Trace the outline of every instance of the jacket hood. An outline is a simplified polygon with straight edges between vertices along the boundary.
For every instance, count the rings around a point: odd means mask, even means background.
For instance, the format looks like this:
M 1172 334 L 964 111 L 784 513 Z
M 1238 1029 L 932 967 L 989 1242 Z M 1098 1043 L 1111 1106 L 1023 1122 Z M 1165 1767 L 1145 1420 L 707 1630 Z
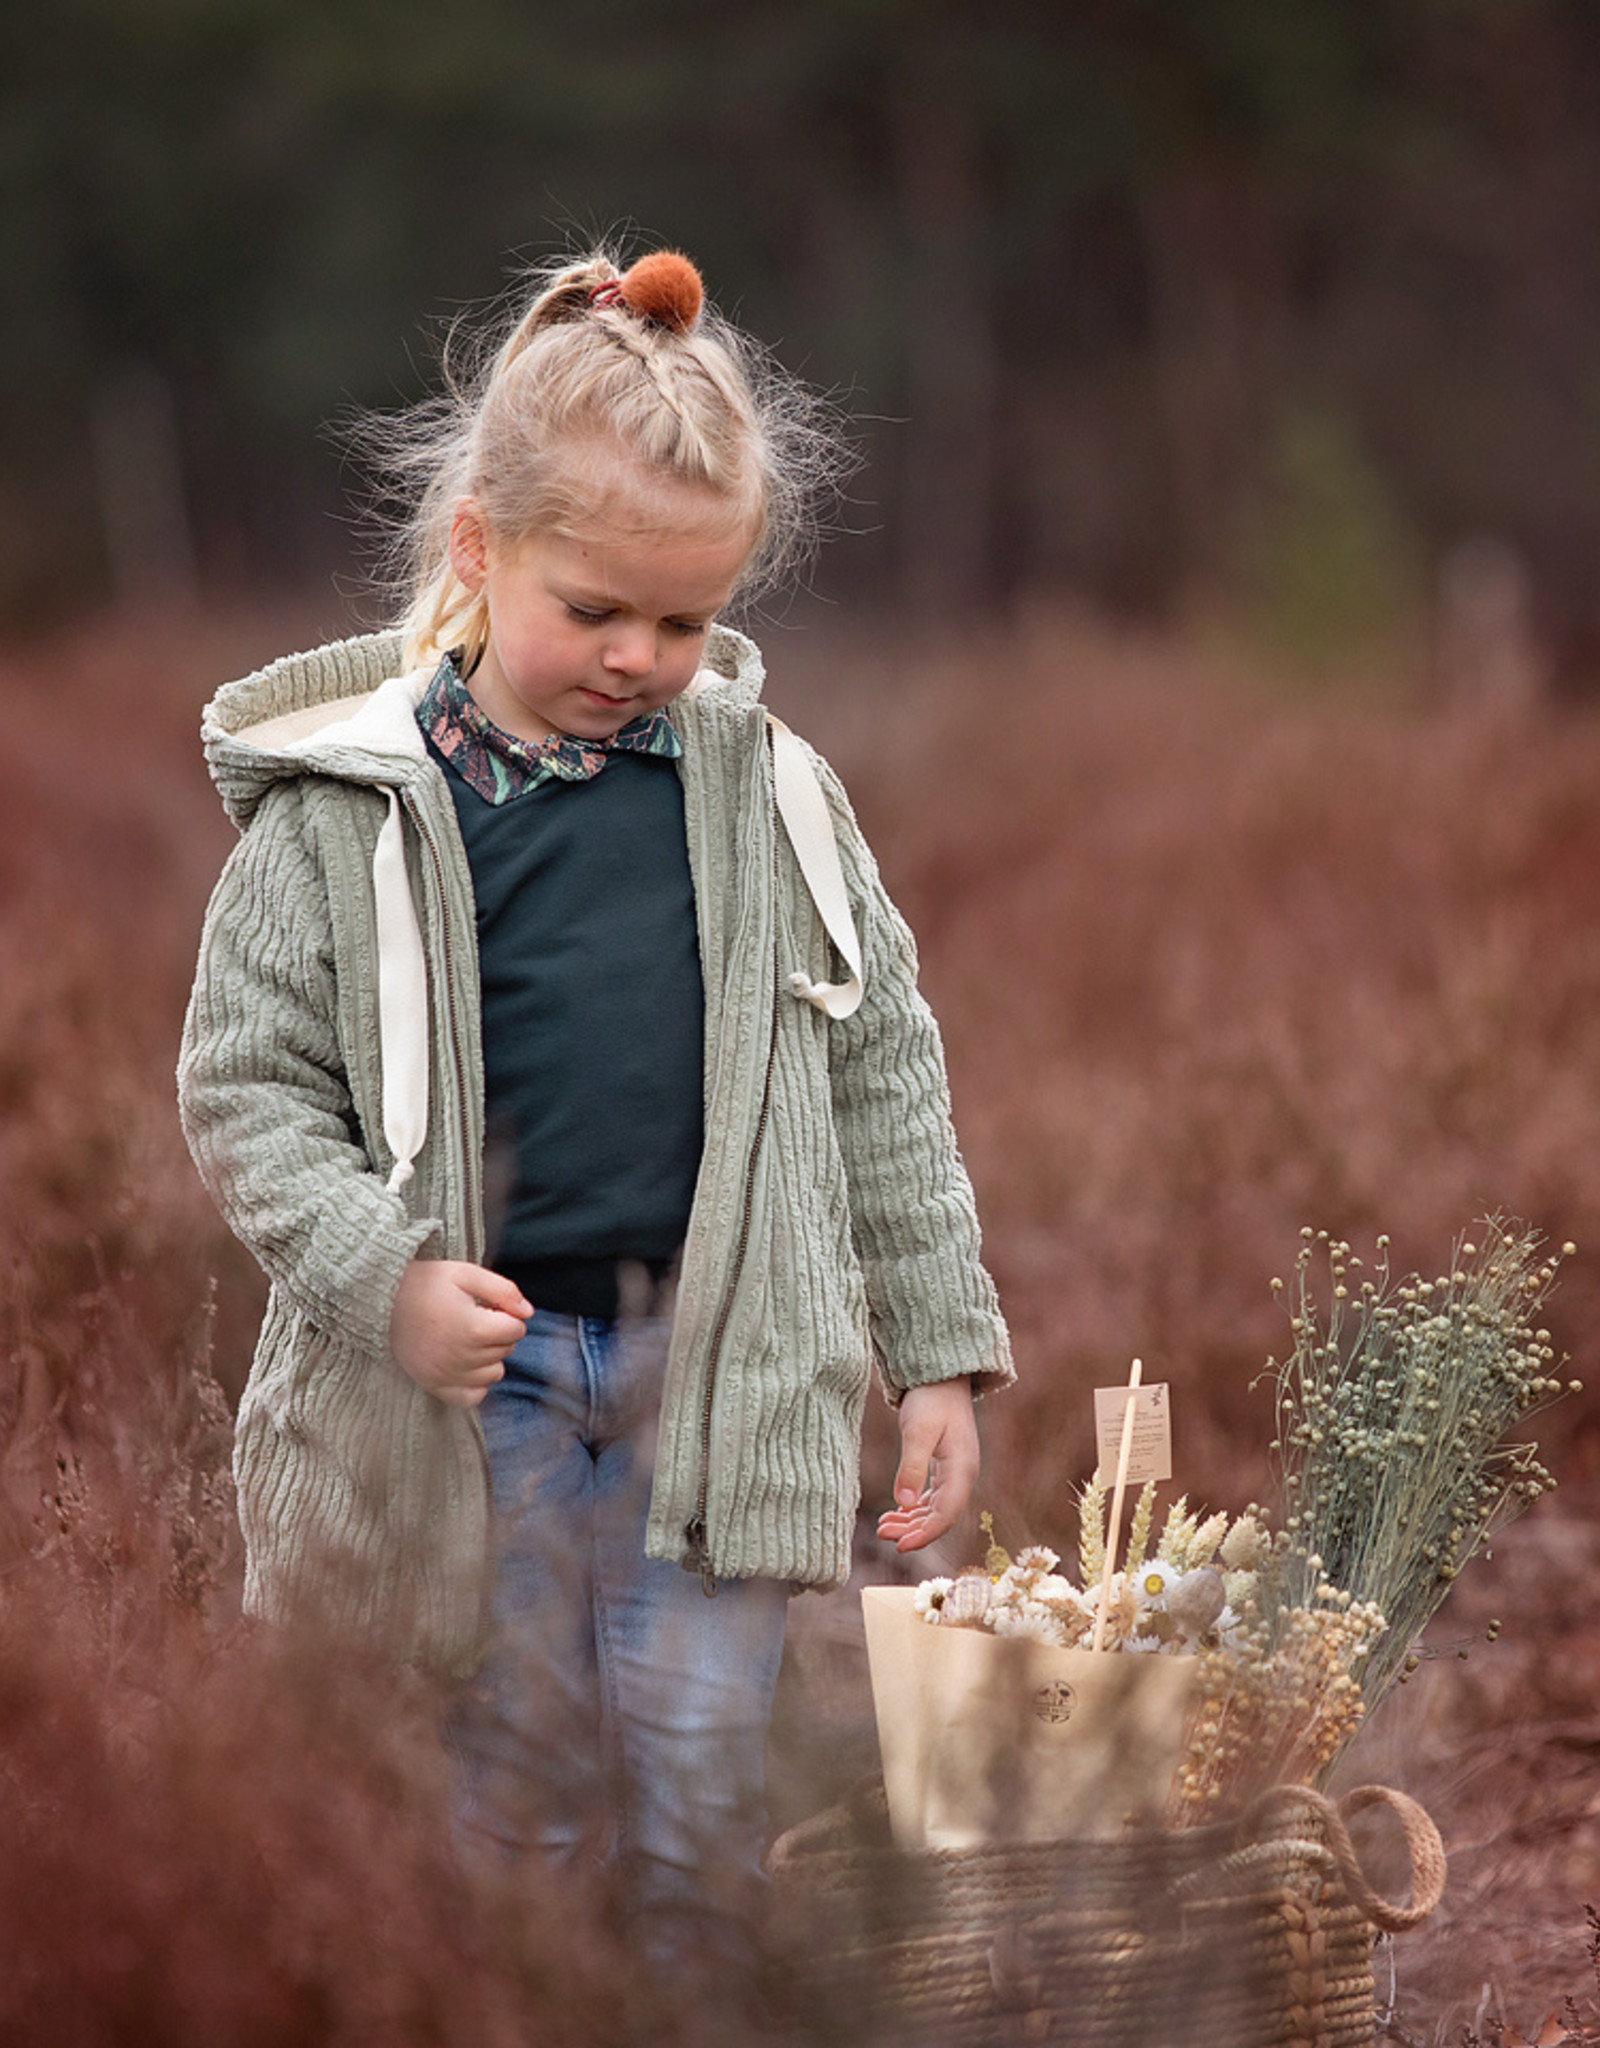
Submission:
M 202 716 L 202 740 L 208 767 L 230 820 L 243 830 L 272 782 L 312 772 L 393 787 L 425 768 L 429 757 L 414 714 L 432 676 L 431 668 L 401 672 L 401 636 L 395 631 L 347 639 L 286 657 L 218 690 Z M 684 695 L 711 696 L 733 708 L 751 709 L 759 702 L 764 675 L 760 652 L 746 636 L 719 624 L 711 629 L 702 666 Z

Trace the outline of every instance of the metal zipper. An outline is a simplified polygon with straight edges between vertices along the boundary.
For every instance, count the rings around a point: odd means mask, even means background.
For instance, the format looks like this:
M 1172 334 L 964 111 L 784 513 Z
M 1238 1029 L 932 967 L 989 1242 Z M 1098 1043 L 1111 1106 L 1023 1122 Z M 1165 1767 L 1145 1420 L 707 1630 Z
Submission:
M 770 1114 L 772 1083 L 777 1045 L 780 1001 L 775 958 L 771 1025 L 761 1104 L 747 1165 L 740 1228 L 733 1262 L 708 1349 L 708 1360 L 700 1423 L 700 1472 L 695 1512 L 684 1528 L 689 1550 L 682 1568 L 700 1573 L 707 1598 L 716 1598 L 718 1583 L 711 1566 L 706 1527 L 711 1449 L 712 1412 L 717 1368 L 736 1290 L 748 1255 L 755 1175 Z
M 781 962 L 778 953 L 776 863 L 777 859 L 776 824 L 774 820 L 772 885 L 774 927 L 773 992 L 768 1049 L 760 1109 L 747 1164 L 740 1226 L 734 1259 L 708 1347 L 705 1385 L 700 1421 L 700 1467 L 695 1511 L 685 1526 L 686 1552 L 682 1569 L 700 1572 L 704 1592 L 709 1599 L 717 1596 L 718 1584 L 711 1562 L 707 1538 L 707 1518 L 711 1449 L 712 1413 L 717 1370 L 735 1293 L 748 1254 L 754 1186 L 759 1156 L 769 1119 L 780 1015 Z M 767 742 L 770 759 L 771 735 L 768 727 Z
M 431 862 L 440 909 L 439 927 L 446 1000 L 449 1045 L 459 1100 L 464 1107 L 469 1096 L 456 1023 L 456 989 L 443 860 L 431 830 L 408 790 L 401 790 L 401 802 L 410 815 Z M 462 1147 L 466 1186 L 466 1254 L 469 1262 L 481 1263 L 483 1252 L 481 1157 L 475 1159 L 471 1145 Z M 477 1451 L 486 1500 L 492 1500 L 492 1477 L 480 1415 L 475 1408 L 466 1411 Z M 479 1633 L 488 1626 L 489 1576 L 484 1574 Z

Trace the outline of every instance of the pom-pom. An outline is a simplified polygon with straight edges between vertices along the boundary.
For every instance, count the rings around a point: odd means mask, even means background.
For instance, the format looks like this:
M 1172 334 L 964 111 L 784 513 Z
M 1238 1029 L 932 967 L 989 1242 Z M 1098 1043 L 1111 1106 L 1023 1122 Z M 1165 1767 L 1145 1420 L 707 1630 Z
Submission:
M 703 285 L 696 267 L 678 252 L 662 250 L 647 255 L 636 261 L 618 282 L 617 297 L 638 317 L 653 320 L 678 333 L 688 332 L 698 319 L 704 299 Z

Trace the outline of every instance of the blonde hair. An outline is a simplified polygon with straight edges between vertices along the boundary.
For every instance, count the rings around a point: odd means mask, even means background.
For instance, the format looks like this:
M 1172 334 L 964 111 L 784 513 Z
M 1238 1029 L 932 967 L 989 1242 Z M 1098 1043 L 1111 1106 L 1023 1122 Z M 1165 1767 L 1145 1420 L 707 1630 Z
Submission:
M 854 459 L 832 404 L 784 372 L 759 345 L 701 302 L 693 267 L 679 263 L 693 287 L 686 306 L 668 296 L 654 316 L 627 303 L 629 280 L 674 259 L 647 257 L 625 276 L 605 251 L 535 275 L 533 295 L 500 338 L 492 333 L 463 371 L 457 335 L 446 349 L 444 396 L 406 414 L 381 418 L 357 432 L 404 512 L 393 529 L 391 561 L 400 599 L 407 666 L 429 663 L 455 648 L 473 665 L 487 640 L 487 605 L 456 576 L 449 550 L 452 517 L 462 498 L 473 500 L 492 536 L 505 541 L 620 517 L 637 529 L 646 514 L 619 506 L 604 455 L 615 449 L 646 475 L 698 488 L 726 505 L 726 531 L 749 533 L 751 548 L 735 588 L 745 602 L 798 574 L 810 559 L 820 532 L 823 506 L 836 494 Z

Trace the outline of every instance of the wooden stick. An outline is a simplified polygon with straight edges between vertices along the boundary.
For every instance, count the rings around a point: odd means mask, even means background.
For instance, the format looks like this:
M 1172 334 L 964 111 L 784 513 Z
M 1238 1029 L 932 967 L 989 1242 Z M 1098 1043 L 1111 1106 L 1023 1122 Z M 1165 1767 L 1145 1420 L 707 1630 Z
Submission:
M 1104 1551 L 1104 1561 L 1092 1647 L 1094 1653 L 1103 1650 L 1112 1578 L 1118 1545 L 1128 1469 L 1131 1458 L 1137 1397 L 1142 1375 L 1142 1360 L 1134 1358 L 1130 1372 L 1109 1521 Z

